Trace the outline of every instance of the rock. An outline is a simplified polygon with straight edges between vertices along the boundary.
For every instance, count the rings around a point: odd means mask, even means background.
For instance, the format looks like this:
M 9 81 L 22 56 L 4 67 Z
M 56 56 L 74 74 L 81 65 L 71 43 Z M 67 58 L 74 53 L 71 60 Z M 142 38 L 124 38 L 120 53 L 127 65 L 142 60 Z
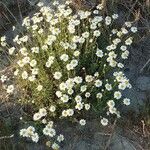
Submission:
M 79 141 L 76 146 L 75 149 L 76 150 L 90 150 L 89 147 L 90 145 L 84 141 Z
M 109 150 L 136 150 L 136 149 L 133 144 L 130 143 L 127 138 L 121 136 L 117 134 L 114 134 L 114 135 L 112 139 L 111 143 L 109 147 Z
M 87 142 L 83 140 L 79 141 L 76 145 L 76 147 L 72 150 L 102 150 L 99 145 L 98 145 L 94 143 Z M 68 150 L 69 150 L 69 149 L 68 148 Z
M 109 138 L 109 134 L 108 136 L 106 132 L 106 135 L 104 132 L 103 134 L 103 130 L 102 132 L 96 132 L 94 135 L 94 143 L 98 145 L 100 147 L 102 148 L 100 149 L 104 149 L 105 146 Z
M 127 63 L 124 69 L 124 72 L 127 77 L 128 79 L 129 77 L 130 82 L 132 85 L 136 83 L 136 80 L 138 76 L 139 68 L 136 67 L 138 66 L 135 66 L 132 62 L 128 62 L 130 63 Z
M 138 77 L 136 83 L 137 88 L 141 90 L 142 91 L 150 91 L 150 77 L 142 76 L 140 77 Z
M 20 115 L 20 110 L 19 112 L 20 108 L 20 107 L 12 102 L 7 102 L 9 103 L 4 102 L 6 103 L 0 105 L 0 116 L 1 116 L 5 118 L 12 116 L 17 117 L 15 116 L 19 117 Z
M 34 143 L 26 145 L 26 150 L 45 150 L 45 146 L 38 144 L 32 144 Z
M 60 150 L 71 150 L 69 149 L 74 150 L 104 150 L 106 147 L 107 142 L 108 144 L 109 136 L 104 135 L 100 134 L 99 133 L 98 131 L 96 134 L 95 132 L 94 138 L 89 139 L 85 138 L 85 139 L 80 138 L 76 141 L 75 141 L 72 143 L 67 145 L 62 149 Z M 123 137 L 117 133 L 115 133 L 112 138 L 108 147 L 108 150 L 135 150 L 136 148 L 134 146 L 127 138 Z
M 31 6 L 37 5 L 35 4 L 39 2 L 39 0 L 28 0 Z
M 137 91 L 137 89 L 133 87 L 133 88 L 125 90 L 123 93 L 123 96 L 129 98 L 131 100 L 131 104 L 128 106 L 124 106 L 122 110 L 122 111 L 127 113 L 128 112 L 131 110 L 132 111 L 136 113 L 134 114 L 139 114 L 140 112 L 141 106 L 142 108 L 145 104 L 146 98 L 145 92 L 141 92 Z
M 32 143 L 28 144 L 30 143 L 23 143 L 19 141 L 9 140 L 7 138 L 7 141 L 6 140 L 2 142 L 1 141 L 0 150 L 13 150 L 11 149 L 16 150 L 22 150 L 20 149 L 25 150 L 46 150 L 46 147 L 42 145 L 35 143 L 36 144 Z M 7 142 L 7 144 L 5 143 Z

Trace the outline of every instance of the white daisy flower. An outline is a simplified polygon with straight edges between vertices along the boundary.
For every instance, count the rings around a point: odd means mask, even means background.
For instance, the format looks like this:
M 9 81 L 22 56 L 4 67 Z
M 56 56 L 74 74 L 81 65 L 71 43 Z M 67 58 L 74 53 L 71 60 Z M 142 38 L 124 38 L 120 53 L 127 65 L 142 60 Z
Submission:
M 104 118 L 101 119 L 101 123 L 103 126 L 107 126 L 108 124 L 108 119 Z
M 86 124 L 86 120 L 85 119 L 81 119 L 79 122 L 81 126 L 85 126 Z

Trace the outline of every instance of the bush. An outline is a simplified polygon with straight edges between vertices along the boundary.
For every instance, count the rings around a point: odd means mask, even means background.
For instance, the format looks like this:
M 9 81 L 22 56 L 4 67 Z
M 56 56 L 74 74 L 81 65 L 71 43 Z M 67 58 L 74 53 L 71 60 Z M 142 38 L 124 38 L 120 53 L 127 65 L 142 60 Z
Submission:
M 16 90 L 19 94 L 18 102 L 22 105 L 29 105 L 32 109 L 33 118 L 26 118 L 30 122 L 27 124 L 33 125 L 21 130 L 20 133 L 21 136 L 30 138 L 35 142 L 39 142 L 39 135 L 45 135 L 49 141 L 46 144 L 54 149 L 59 149 L 59 144 L 57 143 L 64 141 L 64 136 L 61 134 L 57 136 L 54 122 L 60 120 L 67 120 L 78 122 L 83 127 L 86 123 L 85 115 L 87 111 L 92 110 L 101 116 L 100 121 L 103 126 L 108 125 L 110 116 L 115 116 L 120 117 L 119 105 L 130 105 L 130 99 L 122 96 L 122 91 L 127 88 L 131 88 L 129 81 L 122 71 L 124 60 L 128 58 L 129 53 L 128 48 L 132 43 L 133 39 L 133 34 L 137 32 L 137 28 L 133 26 L 131 22 L 126 22 L 121 28 L 116 25 L 118 14 L 107 16 L 100 15 L 103 8 L 102 4 L 97 5 L 95 9 L 90 11 L 84 10 L 75 11 L 70 6 L 70 2 L 67 0 L 65 4 L 61 4 L 54 2 L 52 7 L 44 6 L 43 3 L 38 3 L 38 11 L 31 17 L 26 17 L 23 21 L 22 25 L 25 29 L 24 33 L 16 36 L 13 40 L 13 45 L 6 43 L 6 37 L 1 37 L 1 46 L 6 49 L 13 61 L 11 64 L 14 70 L 13 75 L 13 84 L 8 84 L 7 76 L 3 75 L 1 76 L 1 80 L 5 86 L 6 92 L 11 96 Z M 38 127 L 38 134 L 35 130 L 33 126 Z M 50 141 L 54 142 L 51 146 Z

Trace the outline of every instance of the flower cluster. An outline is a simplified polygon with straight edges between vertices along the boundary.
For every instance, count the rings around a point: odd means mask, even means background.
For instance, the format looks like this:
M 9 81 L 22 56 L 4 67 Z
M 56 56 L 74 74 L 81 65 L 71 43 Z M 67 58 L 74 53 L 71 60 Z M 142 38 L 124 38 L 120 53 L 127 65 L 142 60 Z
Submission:
M 37 143 L 39 140 L 39 135 L 35 132 L 35 128 L 31 126 L 30 126 L 26 129 L 21 129 L 20 132 L 20 136 L 27 137 L 27 138 L 31 138 L 32 140 L 33 141 Z
M 104 126 L 108 125 L 109 119 L 112 115 L 116 115 L 119 119 L 121 115 L 119 109 L 120 104 L 129 105 L 131 100 L 122 95 L 122 91 L 132 87 L 124 73 L 120 70 L 124 67 L 123 61 L 129 57 L 129 47 L 133 41 L 133 34 L 137 32 L 137 28 L 133 26 L 131 22 L 126 22 L 120 29 L 115 23 L 119 15 L 117 14 L 106 16 L 100 15 L 104 5 L 100 4 L 93 10 L 77 10 L 75 13 L 70 6 L 71 1 L 66 1 L 65 5 L 55 1 L 53 7 L 45 6 L 42 2 L 38 3 L 38 12 L 31 17 L 26 17 L 23 21 L 22 25 L 25 29 L 25 33 L 22 35 L 16 35 L 13 40 L 14 45 L 10 47 L 7 43 L 5 37 L 1 37 L 1 46 L 7 49 L 7 51 L 15 61 L 12 65 L 14 69 L 13 76 L 15 80 L 14 85 L 5 86 L 6 91 L 10 95 L 12 95 L 15 89 L 20 92 L 19 102 L 22 104 L 28 104 L 32 108 L 33 118 L 29 118 L 34 122 L 43 128 L 40 134 L 45 135 L 48 139 L 46 145 L 50 146 L 54 149 L 59 149 L 59 143 L 64 140 L 64 135 L 56 135 L 56 129 L 54 129 L 54 122 L 51 120 L 60 119 L 65 119 L 77 121 L 83 127 L 86 123 L 86 119 L 84 114 L 93 108 L 100 116 L 100 123 Z M 20 130 L 20 135 L 24 137 L 30 137 L 33 141 L 37 142 L 39 138 L 33 127 Z M 1 81 L 5 84 L 7 77 L 4 75 L 1 76 Z M 53 137 L 56 139 L 52 145 L 50 144 Z

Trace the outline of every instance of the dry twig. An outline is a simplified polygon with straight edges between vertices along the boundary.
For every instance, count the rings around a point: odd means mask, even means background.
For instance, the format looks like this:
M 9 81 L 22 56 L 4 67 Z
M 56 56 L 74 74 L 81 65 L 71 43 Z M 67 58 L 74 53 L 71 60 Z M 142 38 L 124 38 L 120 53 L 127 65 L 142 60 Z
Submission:
M 111 142 L 112 137 L 113 137 L 116 125 L 117 120 L 117 118 L 114 122 L 112 129 L 112 133 L 111 133 L 108 141 L 104 149 L 105 150 L 107 150 Z
M 0 137 L 0 140 L 6 139 L 10 139 L 14 137 L 14 134 L 13 134 L 9 136 L 4 136 Z

